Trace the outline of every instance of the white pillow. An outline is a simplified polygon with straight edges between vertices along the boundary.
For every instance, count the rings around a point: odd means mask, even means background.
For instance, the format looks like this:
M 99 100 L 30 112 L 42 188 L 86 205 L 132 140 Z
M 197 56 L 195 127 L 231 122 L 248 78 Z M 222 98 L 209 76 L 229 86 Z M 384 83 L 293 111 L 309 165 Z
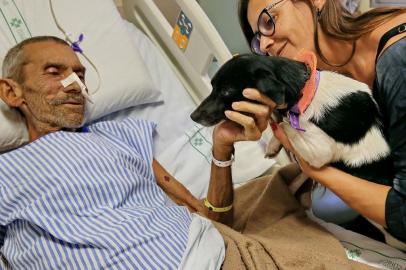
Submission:
M 86 120 L 89 122 L 115 111 L 137 105 L 161 101 L 161 94 L 151 79 L 137 50 L 136 50 L 121 18 L 112 0 L 52 0 L 55 14 L 58 22 L 66 32 L 71 34 L 73 40 L 77 40 L 78 36 L 83 32 L 84 38 L 80 45 L 84 52 L 96 66 L 101 76 L 101 86 L 99 91 L 92 95 L 93 104 L 87 103 Z M 52 15 L 48 0 L 1 0 L 0 5 L 1 10 L 4 15 L 0 19 L 0 58 L 2 62 L 7 51 L 18 42 L 31 36 L 46 35 L 52 35 L 64 38 L 63 34 L 57 27 Z M 16 111 L 9 109 L 4 103 L 0 105 L 0 152 L 16 147 L 27 141 L 27 133 L 21 117 Z M 80 57 L 81 61 L 87 68 L 86 83 L 91 93 L 97 86 L 97 74 L 87 61 Z

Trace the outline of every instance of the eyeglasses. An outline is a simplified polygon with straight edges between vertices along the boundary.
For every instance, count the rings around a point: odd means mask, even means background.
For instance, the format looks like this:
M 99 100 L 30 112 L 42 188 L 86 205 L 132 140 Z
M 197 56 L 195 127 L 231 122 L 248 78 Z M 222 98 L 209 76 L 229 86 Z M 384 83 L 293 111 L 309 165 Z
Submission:
M 251 51 L 256 54 L 259 55 L 265 56 L 267 53 L 261 50 L 260 45 L 261 36 L 265 36 L 269 37 L 273 35 L 275 32 L 275 20 L 273 16 L 269 13 L 269 10 L 273 8 L 277 5 L 286 0 L 279 0 L 278 2 L 272 3 L 262 10 L 258 18 L 257 24 L 257 28 L 258 30 L 254 35 L 254 36 L 251 41 Z

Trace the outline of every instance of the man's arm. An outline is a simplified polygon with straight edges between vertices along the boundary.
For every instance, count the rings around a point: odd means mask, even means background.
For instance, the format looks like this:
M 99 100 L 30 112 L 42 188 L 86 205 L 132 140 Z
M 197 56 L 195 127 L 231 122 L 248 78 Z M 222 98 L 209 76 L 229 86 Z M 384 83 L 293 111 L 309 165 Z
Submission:
M 211 219 L 227 224 L 231 224 L 232 220 L 232 211 L 226 212 L 222 214 L 210 211 L 204 205 L 202 201 L 193 196 L 187 188 L 166 171 L 158 161 L 154 159 L 153 162 L 153 167 L 154 173 L 157 183 L 172 200 L 179 205 L 187 206 L 191 212 L 198 212 Z M 220 168 L 212 164 L 210 181 L 207 199 L 211 202 L 213 206 L 231 205 L 233 201 L 233 190 L 231 174 L 231 167 Z M 213 155 L 219 160 L 228 160 L 231 156 L 233 147 L 228 151 L 222 148 L 217 151 L 215 147 L 213 147 Z
M 260 139 L 263 131 L 267 128 L 270 113 L 276 105 L 273 101 L 255 89 L 245 89 L 242 94 L 247 98 L 258 103 L 245 101 L 233 103 L 233 111 L 226 111 L 225 114 L 228 120 L 222 122 L 215 127 L 213 134 L 213 155 L 217 160 L 224 161 L 230 160 L 234 150 L 234 143 L 240 141 L 252 141 Z M 231 225 L 233 218 L 233 210 L 221 213 L 216 212 L 204 207 L 202 202 L 197 199 L 180 183 L 173 177 L 155 160 L 153 162 L 153 168 L 157 183 L 173 200 L 179 204 L 188 206 L 190 208 L 203 214 L 209 218 L 223 223 Z M 218 167 L 212 162 L 210 180 L 208 193 L 206 198 L 212 206 L 220 208 L 226 207 L 232 205 L 233 201 L 233 190 L 231 170 L 231 166 L 227 167 Z
M 154 173 L 157 183 L 172 200 L 179 205 L 183 205 L 188 207 L 191 212 L 204 212 L 205 208 L 202 202 L 192 195 L 190 191 L 182 184 L 166 171 L 158 161 L 154 159 L 152 164 Z
M 257 90 L 253 89 L 244 89 L 243 96 L 257 103 L 247 101 L 235 102 L 232 105 L 233 111 L 226 111 L 225 114 L 228 120 L 222 122 L 217 125 L 213 132 L 213 157 L 218 160 L 223 161 L 229 161 L 234 151 L 234 143 L 240 141 L 254 141 L 260 139 L 263 131 L 267 128 L 271 110 L 275 108 L 276 104 L 270 99 Z M 227 167 L 219 167 L 212 163 L 210 180 L 208 193 L 206 199 L 213 207 L 222 208 L 232 205 L 233 201 L 233 188 L 232 181 L 231 166 Z M 226 224 L 231 225 L 233 221 L 233 213 L 232 209 L 229 211 L 220 213 L 206 209 L 206 214 L 209 218 Z
M 233 186 L 232 181 L 231 166 L 227 167 L 217 167 L 212 161 L 211 168 L 211 173 L 209 186 L 208 193 L 206 198 L 213 206 L 217 207 L 221 207 L 228 206 L 233 204 Z M 229 225 L 231 225 L 233 221 L 233 208 L 229 211 L 223 213 L 219 213 L 211 211 L 205 207 L 205 211 L 204 214 L 209 218 L 220 222 Z M 219 160 L 225 161 L 231 159 L 232 154 L 234 150 L 233 146 L 227 147 L 216 147 L 216 143 L 213 146 L 213 157 Z

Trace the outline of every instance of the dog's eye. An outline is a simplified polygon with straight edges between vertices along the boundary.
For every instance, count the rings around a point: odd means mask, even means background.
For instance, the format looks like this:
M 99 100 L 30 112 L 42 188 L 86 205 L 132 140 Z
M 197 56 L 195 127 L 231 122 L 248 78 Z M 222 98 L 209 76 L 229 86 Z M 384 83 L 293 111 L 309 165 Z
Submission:
M 227 97 L 226 98 L 231 96 L 233 92 L 232 90 L 226 90 L 228 91 L 223 91 L 222 94 L 223 97 Z

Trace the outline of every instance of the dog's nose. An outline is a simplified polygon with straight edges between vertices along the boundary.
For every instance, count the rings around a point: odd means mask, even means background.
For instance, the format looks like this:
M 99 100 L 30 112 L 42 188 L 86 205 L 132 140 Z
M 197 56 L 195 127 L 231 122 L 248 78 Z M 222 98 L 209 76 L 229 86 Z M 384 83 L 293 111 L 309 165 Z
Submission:
M 200 114 L 198 110 L 195 110 L 190 116 L 193 121 L 198 122 L 199 122 L 200 118 Z

